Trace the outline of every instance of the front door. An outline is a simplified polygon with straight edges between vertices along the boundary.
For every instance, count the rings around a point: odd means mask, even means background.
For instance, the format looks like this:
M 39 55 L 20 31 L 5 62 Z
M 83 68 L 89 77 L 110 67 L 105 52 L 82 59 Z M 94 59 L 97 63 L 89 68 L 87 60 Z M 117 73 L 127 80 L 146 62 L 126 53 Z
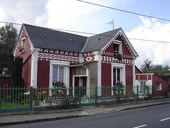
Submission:
M 86 95 L 86 87 L 87 81 L 87 77 L 75 77 L 75 84 L 74 82 L 75 88 L 75 97 L 78 97 L 80 93 L 81 93 L 81 96 Z M 81 88 L 83 90 L 80 90 L 80 86 Z M 81 92 L 80 92 L 80 91 L 81 91 Z

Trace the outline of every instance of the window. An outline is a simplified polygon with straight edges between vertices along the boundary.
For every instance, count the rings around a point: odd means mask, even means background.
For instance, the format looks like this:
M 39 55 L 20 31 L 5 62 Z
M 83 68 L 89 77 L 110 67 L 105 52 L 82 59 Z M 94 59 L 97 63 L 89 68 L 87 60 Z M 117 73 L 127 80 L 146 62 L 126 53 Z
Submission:
M 64 82 L 65 78 L 64 72 L 65 74 L 65 68 L 63 66 L 59 66 L 55 65 L 53 67 L 53 83 L 58 82 L 56 81 Z
M 20 52 L 24 52 L 22 51 L 25 50 L 25 41 L 26 41 L 25 37 L 21 39 L 21 40 Z
M 119 54 L 120 52 L 120 45 L 118 44 L 114 44 L 114 52 L 115 54 Z
M 115 85 L 119 82 L 121 82 L 121 69 L 119 68 L 113 68 L 113 85 Z
M 161 91 L 162 89 L 162 83 L 159 83 L 156 87 L 157 92 L 158 91 Z
M 144 93 L 144 89 L 146 85 L 146 81 L 141 81 L 140 84 L 139 92 L 142 93 Z

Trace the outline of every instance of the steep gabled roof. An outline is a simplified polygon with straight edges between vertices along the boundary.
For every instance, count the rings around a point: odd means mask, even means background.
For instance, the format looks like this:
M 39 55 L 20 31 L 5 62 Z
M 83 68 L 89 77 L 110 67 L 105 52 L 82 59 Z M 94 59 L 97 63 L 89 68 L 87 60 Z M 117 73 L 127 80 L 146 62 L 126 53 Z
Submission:
M 107 46 L 108 43 L 110 43 L 110 41 L 116 39 L 119 35 L 122 36 L 122 37 L 129 48 L 132 54 L 136 57 L 139 55 L 137 53 L 129 41 L 124 32 L 122 29 L 123 28 L 118 28 L 107 32 L 95 35 L 88 38 L 86 43 L 82 51 L 83 52 L 98 51 L 103 49 L 101 48 L 105 48 L 103 47 Z
M 109 41 L 114 38 L 117 33 L 118 33 L 121 28 L 117 28 L 119 29 L 116 29 L 103 33 L 92 36 L 88 38 L 84 48 L 83 47 L 83 52 L 95 51 L 99 51 L 100 50 L 105 46 L 106 46 Z
M 118 35 L 121 35 L 127 44 L 133 54 L 133 55 L 137 57 L 138 55 L 137 53 L 127 38 L 125 34 L 122 29 L 122 28 L 115 29 L 110 31 L 99 34 L 97 34 L 93 36 L 87 37 L 79 35 L 55 30 L 47 28 L 36 26 L 25 24 L 23 24 L 22 29 L 25 29 L 28 36 L 34 48 L 43 48 L 59 50 L 75 52 L 84 52 L 99 51 L 101 50 L 111 42 L 109 41 L 111 41 L 117 38 Z M 16 47 L 16 45 L 15 44 L 14 51 Z
M 46 28 L 35 26 L 30 25 L 26 24 L 23 24 L 31 41 L 33 45 L 33 47 L 38 48 L 44 48 L 60 50 L 67 51 L 77 52 L 81 52 L 82 49 L 86 42 L 87 37 L 82 36 L 74 34 L 58 31 Z

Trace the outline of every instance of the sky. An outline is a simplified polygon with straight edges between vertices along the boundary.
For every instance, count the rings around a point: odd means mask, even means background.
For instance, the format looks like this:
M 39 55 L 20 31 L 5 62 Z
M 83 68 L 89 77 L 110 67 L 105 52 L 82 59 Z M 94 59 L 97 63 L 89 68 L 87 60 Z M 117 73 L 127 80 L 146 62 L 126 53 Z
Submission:
M 139 67 L 144 64 L 144 60 L 148 59 L 152 61 L 152 64 L 170 65 L 170 59 L 169 55 L 170 47 L 170 43 L 164 43 L 159 41 L 163 41 L 170 42 L 170 21 L 163 21 L 157 19 L 149 18 L 142 16 L 130 14 L 114 10 L 96 6 L 88 4 L 75 0 L 17 0 L 13 1 L 9 0 L 0 0 L 0 21 L 15 22 L 20 24 L 24 23 L 46 27 L 56 29 L 61 29 L 94 33 L 100 33 L 111 30 L 114 28 L 118 28 L 121 27 L 124 31 L 129 39 L 131 43 L 139 55 L 136 61 L 136 65 Z M 169 0 L 85 0 L 87 1 L 121 9 L 152 16 L 159 17 L 166 19 L 170 19 L 170 15 L 169 14 L 170 10 L 169 6 L 170 2 Z M 159 40 L 156 42 L 145 41 L 139 40 L 134 40 L 130 38 L 137 38 L 149 40 Z M 19 30 L 21 26 L 15 26 Z M 114 25 L 109 23 L 114 21 Z M 2 22 L 0 25 L 4 25 Z M 89 34 L 85 36 L 90 36 Z

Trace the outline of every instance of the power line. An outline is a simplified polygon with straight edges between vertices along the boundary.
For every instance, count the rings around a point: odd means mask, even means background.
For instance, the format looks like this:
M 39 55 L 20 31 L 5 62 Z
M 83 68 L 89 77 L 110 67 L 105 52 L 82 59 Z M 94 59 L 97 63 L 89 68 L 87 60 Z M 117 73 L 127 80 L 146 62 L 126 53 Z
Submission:
M 157 43 L 155 42 L 160 43 L 170 43 L 169 41 L 156 40 L 143 39 L 137 38 L 127 38 L 133 40 L 138 40 L 151 42 L 154 42 Z
M 11 23 L 9 24 L 17 25 L 21 26 L 22 24 L 14 22 L 1 21 L 0 22 L 1 23 L 5 23 L 6 24 Z
M 132 14 L 146 17 L 151 18 L 158 19 L 164 21 L 168 21 L 169 23 L 170 19 L 163 18 L 149 15 L 144 14 L 130 11 L 122 9 L 112 7 L 100 4 L 90 2 L 82 0 L 77 0 L 77 1 L 89 4 L 102 7 L 109 9 L 110 9 L 122 12 Z
M 106 37 L 113 37 L 113 36 L 105 34 L 90 33 L 90 32 L 79 31 L 64 29 L 59 29 L 47 28 L 49 29 L 61 31 L 76 33 L 83 34 L 94 35 L 98 35 Z M 159 43 L 163 43 L 170 44 L 170 42 L 169 41 L 155 40 L 144 39 L 138 38 L 130 38 L 132 37 L 128 38 L 127 36 L 127 39 L 132 40 L 136 40 L 145 41 Z M 12 24 L 19 25 L 21 26 L 22 24 L 21 23 L 11 22 L 4 21 L 0 21 L 0 23 L 8 23 Z

